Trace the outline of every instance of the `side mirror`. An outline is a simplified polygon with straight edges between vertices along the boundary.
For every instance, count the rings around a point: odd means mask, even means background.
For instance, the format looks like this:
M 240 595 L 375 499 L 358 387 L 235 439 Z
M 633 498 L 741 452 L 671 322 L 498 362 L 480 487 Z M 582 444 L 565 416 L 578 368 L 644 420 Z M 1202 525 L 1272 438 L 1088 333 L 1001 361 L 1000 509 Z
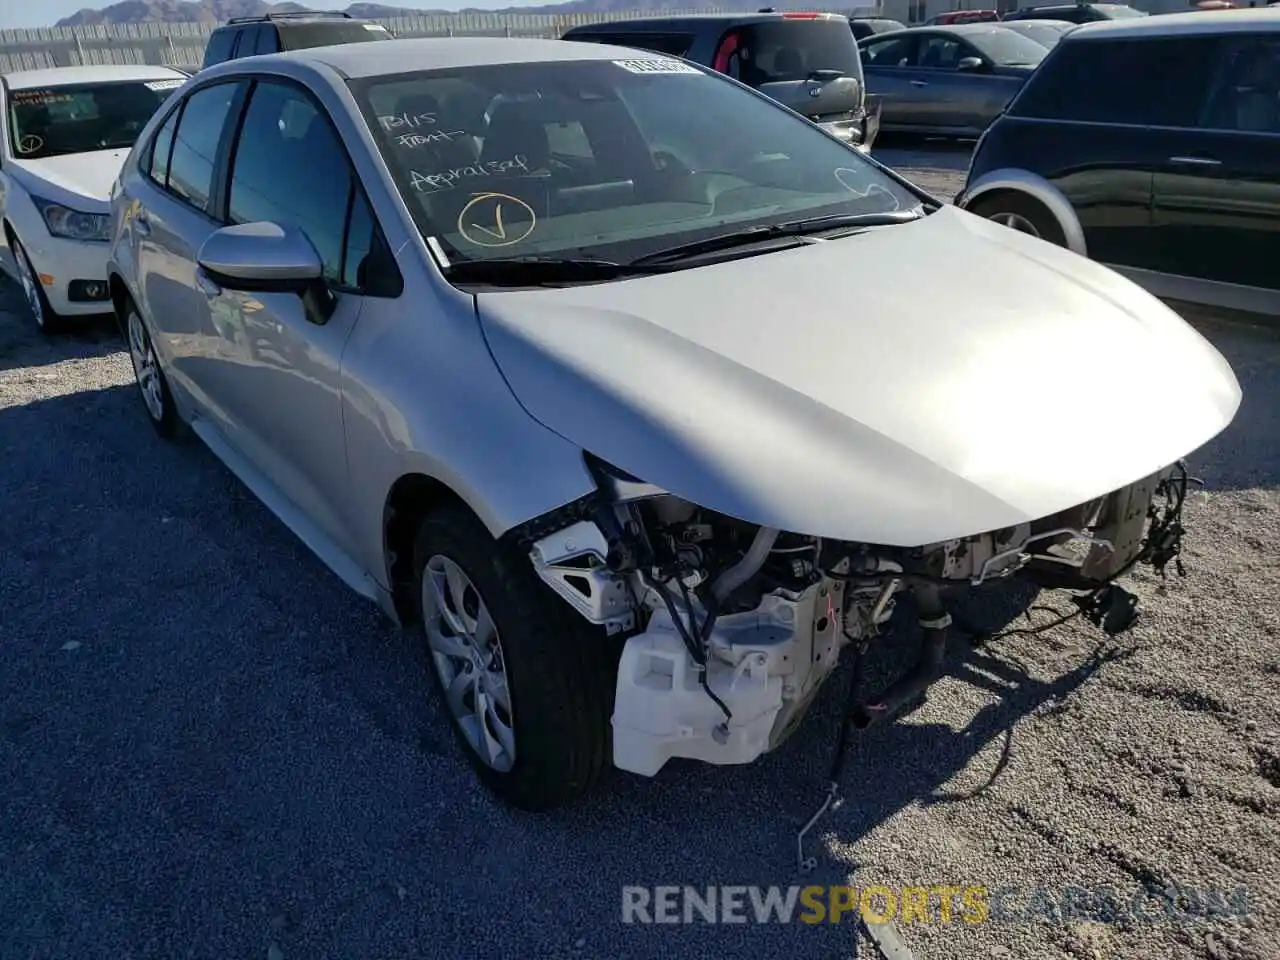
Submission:
M 987 68 L 987 62 L 979 57 L 970 56 L 961 58 L 957 63 L 956 69 L 961 72 L 985 72 Z
M 318 323 L 326 322 L 333 313 L 334 299 L 323 279 L 323 265 L 319 255 L 306 235 L 299 229 L 270 222 L 256 222 L 220 228 L 208 237 L 198 252 L 197 262 L 210 281 L 226 289 L 247 292 L 274 292 L 295 293 L 303 298 L 310 319 Z

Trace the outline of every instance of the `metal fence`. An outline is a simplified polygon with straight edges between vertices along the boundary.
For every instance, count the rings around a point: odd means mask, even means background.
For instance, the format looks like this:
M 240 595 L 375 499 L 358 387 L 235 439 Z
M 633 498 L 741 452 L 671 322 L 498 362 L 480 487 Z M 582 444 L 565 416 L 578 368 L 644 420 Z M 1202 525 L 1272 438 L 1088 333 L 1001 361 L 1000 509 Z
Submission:
M 169 64 L 193 67 L 200 64 L 213 23 L 142 23 L 61 28 L 55 27 L 19 30 L 0 30 L 0 72 L 49 67 L 88 64 Z M 399 37 L 493 36 L 555 38 L 574 25 L 635 17 L 635 12 L 620 11 L 600 14 L 513 14 L 491 13 L 424 14 L 378 20 Z M 883 6 L 902 6 L 898 19 L 906 19 L 909 4 L 914 9 L 922 0 L 883 0 Z M 865 6 L 840 8 L 841 13 L 873 13 L 882 5 L 874 2 Z M 950 9 L 952 0 L 927 0 L 939 9 Z

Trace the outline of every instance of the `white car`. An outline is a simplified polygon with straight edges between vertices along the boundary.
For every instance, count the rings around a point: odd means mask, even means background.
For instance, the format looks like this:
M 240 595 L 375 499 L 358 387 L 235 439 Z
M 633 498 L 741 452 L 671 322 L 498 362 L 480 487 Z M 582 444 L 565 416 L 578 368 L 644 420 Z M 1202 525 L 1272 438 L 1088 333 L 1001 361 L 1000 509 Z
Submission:
M 0 156 L 0 238 L 4 255 L 0 261 L 19 282 L 37 323 L 47 332 L 54 332 L 75 315 L 110 313 L 111 308 L 106 269 L 110 223 L 110 190 L 132 145 L 157 109 L 189 77 L 179 70 L 160 66 L 133 65 L 53 68 L 10 73 L 0 77 L 0 124 L 4 128 Z

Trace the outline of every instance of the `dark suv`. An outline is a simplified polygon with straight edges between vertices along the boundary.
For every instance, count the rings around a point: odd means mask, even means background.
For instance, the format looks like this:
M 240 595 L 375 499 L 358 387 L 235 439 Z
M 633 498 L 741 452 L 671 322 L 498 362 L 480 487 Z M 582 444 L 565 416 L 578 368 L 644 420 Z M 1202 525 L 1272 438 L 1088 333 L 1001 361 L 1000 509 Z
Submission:
M 828 13 L 775 12 L 770 10 L 751 14 L 707 14 L 608 21 L 575 27 L 566 32 L 561 39 L 612 44 L 657 52 L 695 62 L 731 76 L 799 113 L 864 152 L 869 151 L 879 126 L 878 100 L 868 104 L 857 45 L 847 16 Z
M 1066 247 L 1117 269 L 1160 296 L 1263 313 L 1280 313 L 1280 18 L 1273 10 L 1198 12 L 1082 25 L 1062 38 L 1005 112 L 979 140 L 958 204 L 970 211 Z
M 1036 19 L 1044 19 L 1065 21 L 1077 24 L 1110 20 L 1149 17 L 1148 13 L 1124 4 L 1112 3 L 1074 3 L 1025 8 L 1005 14 L 1002 20 L 1009 21 Z
M 298 13 L 271 13 L 260 16 L 234 18 L 213 31 L 207 43 L 201 69 L 232 59 L 298 49 L 356 42 L 392 39 L 392 34 L 380 24 L 354 18 L 345 13 L 302 12 Z

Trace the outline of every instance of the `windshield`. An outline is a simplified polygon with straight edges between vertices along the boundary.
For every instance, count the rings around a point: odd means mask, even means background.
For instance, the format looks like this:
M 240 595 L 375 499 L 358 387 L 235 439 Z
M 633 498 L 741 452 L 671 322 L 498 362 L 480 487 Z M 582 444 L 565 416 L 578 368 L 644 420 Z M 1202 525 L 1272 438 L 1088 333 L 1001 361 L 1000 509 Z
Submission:
M 1112 4 L 1096 4 L 1095 9 L 1106 17 L 1114 19 L 1119 19 L 1150 16 L 1147 12 L 1136 9 L 1126 5 Z
M 173 90 L 184 82 L 184 78 L 149 80 L 11 90 L 9 96 L 10 146 L 16 159 L 29 160 L 101 150 L 129 148 L 155 112 Z
M 814 216 L 872 214 L 917 209 L 922 200 L 859 154 L 789 110 L 686 62 L 651 58 L 631 60 L 593 60 L 472 67 L 350 82 L 400 191 L 429 245 L 452 261 L 521 256 L 593 257 L 624 263 L 675 245 Z
M 1061 40 L 1064 32 L 1062 27 L 1043 22 L 1031 21 L 1020 21 L 1015 23 L 1011 23 L 1004 28 L 1026 36 L 1047 48 L 1051 47 Z
M 966 33 L 965 37 L 985 56 L 997 65 L 1006 66 L 1035 66 L 1047 55 L 1047 48 L 1028 37 L 1003 27 L 994 26 L 986 30 Z
M 753 24 L 734 31 L 721 46 L 722 56 L 727 52 L 724 72 L 750 86 L 759 86 L 766 83 L 804 81 L 815 71 L 837 71 L 847 76 L 860 77 L 861 69 L 856 41 L 845 20 L 805 19 L 786 19 Z
M 392 34 L 384 27 L 379 24 L 330 20 L 309 23 L 290 23 L 280 31 L 282 46 L 287 50 L 293 50 L 366 41 L 388 40 L 393 39 Z

